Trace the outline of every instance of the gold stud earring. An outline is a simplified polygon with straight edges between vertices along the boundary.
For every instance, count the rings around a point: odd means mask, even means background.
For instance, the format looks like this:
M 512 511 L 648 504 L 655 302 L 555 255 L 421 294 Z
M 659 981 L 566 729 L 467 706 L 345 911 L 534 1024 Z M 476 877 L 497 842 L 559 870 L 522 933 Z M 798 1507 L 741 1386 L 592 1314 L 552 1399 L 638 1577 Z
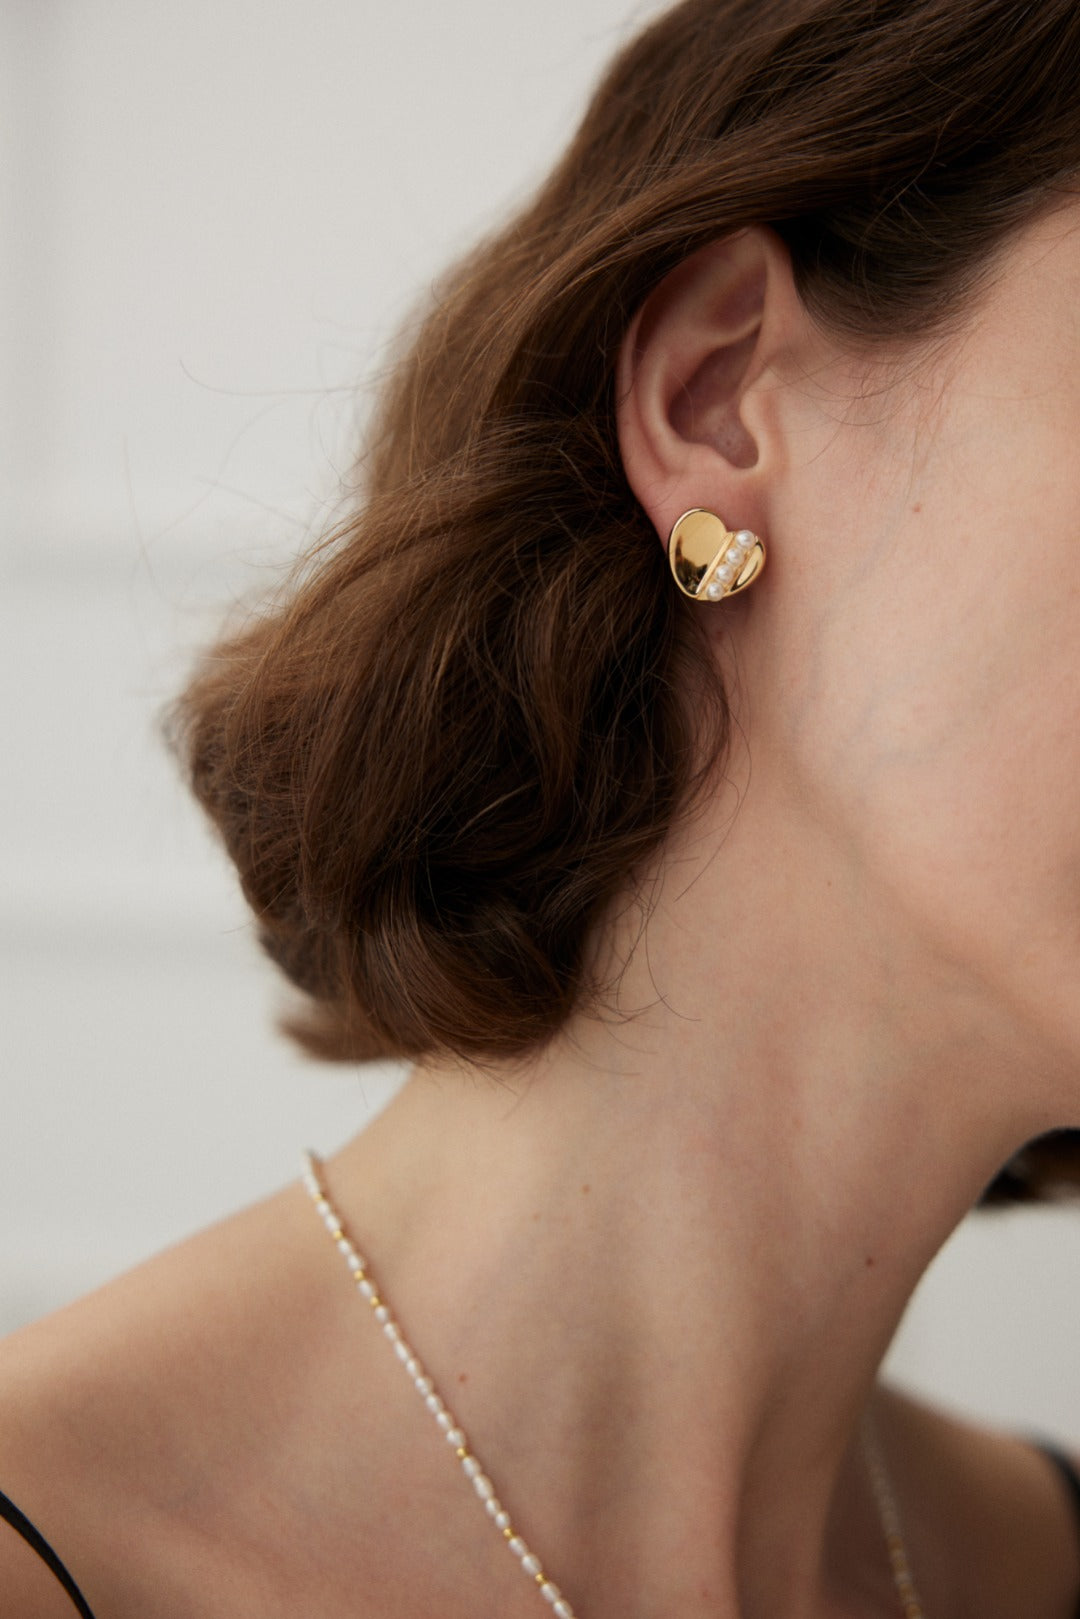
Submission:
M 671 530 L 668 553 L 671 571 L 681 592 L 694 600 L 715 602 L 746 589 L 762 572 L 766 554 L 763 542 L 749 530 L 729 531 L 721 519 L 710 511 L 696 508 L 683 514 Z

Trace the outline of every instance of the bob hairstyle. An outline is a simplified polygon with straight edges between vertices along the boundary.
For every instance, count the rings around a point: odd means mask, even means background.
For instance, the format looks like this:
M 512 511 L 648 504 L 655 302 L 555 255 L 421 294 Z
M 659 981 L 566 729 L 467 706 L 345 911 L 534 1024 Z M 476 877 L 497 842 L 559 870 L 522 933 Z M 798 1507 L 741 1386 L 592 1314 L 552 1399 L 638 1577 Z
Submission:
M 619 344 L 637 308 L 666 273 L 704 244 L 754 224 L 770 224 L 789 247 L 800 297 L 821 327 L 857 344 L 930 340 L 947 332 L 990 278 L 1009 233 L 1072 190 L 1080 162 L 1080 6 L 1064 0 L 684 0 L 623 49 L 600 84 L 567 153 L 529 204 L 446 275 L 418 328 L 400 347 L 369 432 L 358 509 L 305 557 L 287 588 L 206 656 L 170 715 L 174 747 L 237 867 L 267 951 L 307 1000 L 285 1027 L 313 1055 L 354 1061 L 450 1054 L 475 1062 L 518 1057 L 546 1043 L 576 1010 L 606 1008 L 615 984 L 594 968 L 592 946 L 614 901 L 642 895 L 640 876 L 680 816 L 691 814 L 724 759 L 729 729 L 726 698 L 692 612 L 671 588 L 661 547 L 629 488 L 618 453 L 613 379 Z M 1041 1196 L 1080 1177 L 1080 1131 L 1034 1143 L 989 1190 L 996 1197 Z

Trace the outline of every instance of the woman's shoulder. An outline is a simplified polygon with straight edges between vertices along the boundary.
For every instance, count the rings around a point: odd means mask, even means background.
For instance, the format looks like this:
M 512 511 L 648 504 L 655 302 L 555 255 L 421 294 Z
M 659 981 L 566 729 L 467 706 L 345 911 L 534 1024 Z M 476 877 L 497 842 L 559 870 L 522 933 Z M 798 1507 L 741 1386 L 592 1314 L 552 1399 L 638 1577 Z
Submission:
M 1060 1464 L 1048 1457 L 1047 1446 L 1080 1473 L 1080 1446 L 1067 1436 L 1037 1433 L 1031 1428 L 988 1424 L 951 1411 L 891 1385 L 881 1390 L 880 1427 L 901 1505 L 914 1566 L 938 1565 L 940 1579 L 955 1580 L 969 1607 L 971 1591 L 981 1594 L 973 1609 L 981 1614 L 1076 1613 L 1080 1589 L 1080 1506 Z
M 61 1559 L 97 1616 L 181 1612 L 244 1614 L 247 1602 L 237 1597 L 236 1568 L 271 1530 L 262 1502 L 278 1468 L 287 1471 L 295 1432 L 288 1415 L 299 1410 L 328 1294 L 319 1262 L 323 1252 L 297 1189 L 290 1188 L 187 1239 L 65 1308 L 0 1341 L 0 1488 Z M 22 1595 L 17 1610 L 26 1619 L 76 1612 L 71 1599 L 10 1522 L 0 1524 L 0 1585 Z M 175 1581 L 179 1600 L 170 1605 L 167 1589 Z
M 355 1590 L 368 1572 L 364 1500 L 374 1498 L 357 1446 L 335 1446 L 339 1432 L 366 1432 L 384 1455 L 401 1429 L 401 1413 L 365 1388 L 365 1345 L 374 1344 L 371 1371 L 381 1388 L 386 1359 L 376 1335 L 354 1332 L 354 1299 L 299 1187 L 290 1187 L 179 1244 L 66 1308 L 0 1341 L 0 1489 L 24 1513 L 70 1572 L 98 1619 L 199 1613 L 202 1619 L 273 1619 L 308 1608 L 320 1567 L 334 1567 L 341 1591 L 327 1590 L 320 1612 L 355 1612 Z M 966 1548 L 965 1583 L 993 1578 L 994 1598 L 980 1613 L 1069 1612 L 1080 1583 L 1080 1524 L 1061 1477 L 1028 1437 L 960 1419 L 895 1388 L 885 1388 L 880 1403 L 880 1425 L 917 1568 L 939 1561 L 952 1571 L 958 1545 Z M 11 1525 L 0 1522 L 0 1590 L 19 1619 L 72 1619 L 73 1600 Z M 379 1536 L 390 1531 L 373 1515 Z

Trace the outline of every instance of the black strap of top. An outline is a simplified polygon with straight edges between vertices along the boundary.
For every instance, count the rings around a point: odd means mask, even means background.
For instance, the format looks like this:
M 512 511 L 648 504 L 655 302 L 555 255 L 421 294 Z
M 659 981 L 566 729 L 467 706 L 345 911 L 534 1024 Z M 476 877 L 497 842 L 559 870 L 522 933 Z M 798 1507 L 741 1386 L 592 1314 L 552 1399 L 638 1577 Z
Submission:
M 1052 1445 L 1044 1443 L 1039 1446 L 1058 1469 L 1067 1487 L 1077 1514 L 1078 1530 L 1080 1530 L 1080 1472 L 1069 1457 Z
M 94 1619 L 94 1615 L 62 1562 L 37 1529 L 8 1497 L 0 1490 L 0 1517 L 7 1521 L 43 1561 L 66 1591 L 82 1619 Z
M 1065 1484 L 1076 1513 L 1078 1535 L 1080 1535 L 1080 1472 L 1070 1458 L 1052 1444 L 1039 1441 L 1039 1448 L 1056 1467 Z M 1080 1619 L 1080 1599 L 1078 1599 L 1076 1619 Z

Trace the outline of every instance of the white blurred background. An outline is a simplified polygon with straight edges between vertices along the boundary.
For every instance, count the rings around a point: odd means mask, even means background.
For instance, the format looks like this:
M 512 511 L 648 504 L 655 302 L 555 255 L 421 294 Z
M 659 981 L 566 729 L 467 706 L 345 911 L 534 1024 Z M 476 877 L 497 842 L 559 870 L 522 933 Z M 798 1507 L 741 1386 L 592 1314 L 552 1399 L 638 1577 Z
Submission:
M 274 578 L 274 567 L 321 527 L 347 465 L 383 343 L 436 270 L 540 176 L 570 131 L 598 68 L 651 8 L 623 1 L 399 0 L 0 0 L 0 447 L 4 704 L 2 827 L 2 1122 L 0 1126 L 0 1331 L 19 1325 L 293 1176 L 301 1144 L 331 1151 L 391 1092 L 396 1071 L 325 1068 L 304 1062 L 272 1033 L 279 987 L 259 956 L 230 874 L 185 796 L 155 732 L 159 711 L 227 604 Z M 891 1358 L 896 1377 L 958 1408 L 1015 1426 L 1080 1438 L 1080 1213 L 1055 1210 L 973 1218 L 943 1251 L 917 1297 Z

